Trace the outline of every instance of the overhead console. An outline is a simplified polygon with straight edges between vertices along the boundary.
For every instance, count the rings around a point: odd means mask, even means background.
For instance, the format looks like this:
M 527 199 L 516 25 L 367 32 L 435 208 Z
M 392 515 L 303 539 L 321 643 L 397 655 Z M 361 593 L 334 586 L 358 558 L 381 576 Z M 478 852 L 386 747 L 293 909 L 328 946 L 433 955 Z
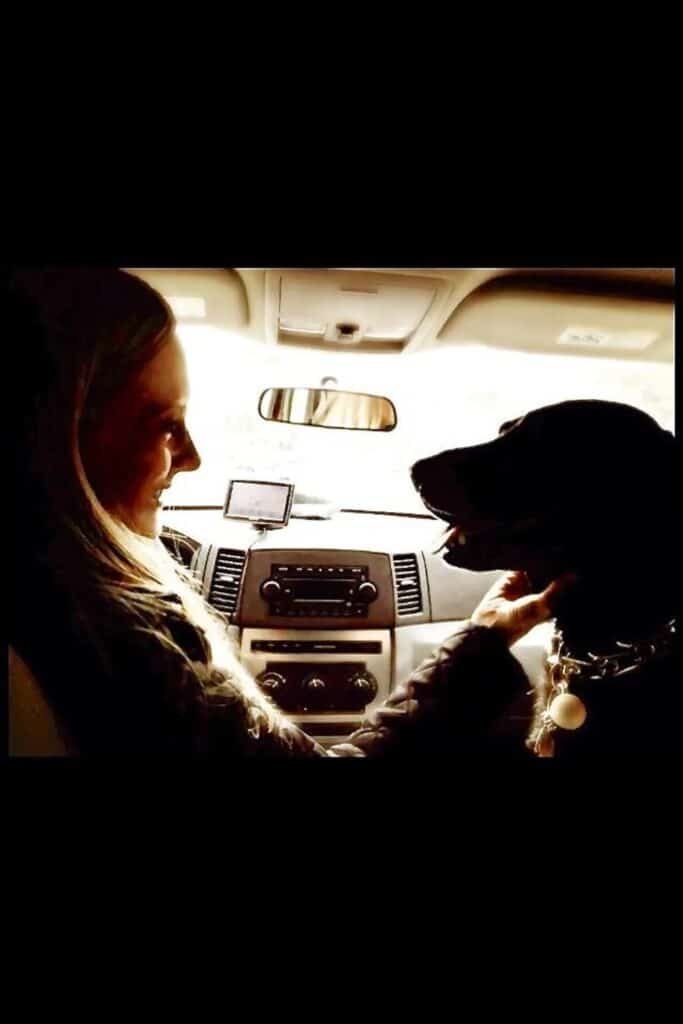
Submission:
M 329 269 L 283 269 L 266 271 L 266 336 L 270 343 L 317 345 L 328 348 L 355 348 L 367 351 L 403 351 L 410 343 L 418 343 L 421 337 L 436 333 L 445 312 L 444 303 L 451 291 L 449 282 L 438 277 L 359 270 Z

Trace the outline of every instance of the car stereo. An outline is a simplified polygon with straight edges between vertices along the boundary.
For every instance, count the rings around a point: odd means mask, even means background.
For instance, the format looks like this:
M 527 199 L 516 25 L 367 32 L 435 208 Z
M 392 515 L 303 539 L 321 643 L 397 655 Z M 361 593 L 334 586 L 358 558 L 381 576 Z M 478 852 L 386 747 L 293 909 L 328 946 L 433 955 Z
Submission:
M 367 616 L 368 606 L 378 597 L 378 587 L 369 579 L 368 565 L 310 565 L 274 563 L 270 567 L 270 576 L 260 583 L 260 594 L 268 604 L 270 614 L 295 618 L 318 617 L 334 617 L 363 618 Z

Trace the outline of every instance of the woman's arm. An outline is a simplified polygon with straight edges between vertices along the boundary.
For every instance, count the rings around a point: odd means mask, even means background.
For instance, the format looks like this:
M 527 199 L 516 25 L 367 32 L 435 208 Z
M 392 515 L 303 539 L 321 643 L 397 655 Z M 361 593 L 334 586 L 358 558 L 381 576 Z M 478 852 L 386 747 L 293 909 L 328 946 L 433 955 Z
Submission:
M 505 746 L 496 737 L 495 728 L 508 707 L 528 690 L 528 680 L 520 664 L 510 653 L 505 640 L 499 632 L 467 622 L 450 637 L 403 682 L 379 708 L 344 742 L 326 750 L 274 708 L 272 716 L 264 714 L 260 707 L 251 703 L 225 675 L 214 671 L 214 682 L 205 685 L 208 748 L 214 753 L 240 753 L 256 757 L 354 757 L 389 758 L 421 755 L 510 750 L 509 740 Z M 519 754 L 524 757 L 523 739 L 519 738 Z
M 475 611 L 471 621 L 466 622 L 408 677 L 347 741 L 326 750 L 295 725 L 255 689 L 256 684 L 249 678 L 248 686 L 217 667 L 195 662 L 194 670 L 203 676 L 201 690 L 191 684 L 173 688 L 178 693 L 184 693 L 189 704 L 183 712 L 195 722 L 197 748 L 211 753 L 265 758 L 356 757 L 382 758 L 469 752 L 511 752 L 526 756 L 522 737 L 502 738 L 499 725 L 507 710 L 526 696 L 531 715 L 531 701 L 526 674 L 508 649 L 515 640 L 549 616 L 567 580 L 551 584 L 541 595 L 533 595 L 523 574 L 510 573 L 494 584 Z M 192 650 L 191 636 L 179 638 L 185 650 Z
M 509 752 L 518 746 L 498 737 L 498 726 L 507 709 L 527 693 L 528 680 L 520 664 L 510 653 L 504 637 L 494 630 L 466 622 L 411 674 L 347 741 L 331 750 L 338 756 L 395 757 L 419 755 L 485 752 Z M 525 752 L 520 738 L 518 753 L 524 757 Z

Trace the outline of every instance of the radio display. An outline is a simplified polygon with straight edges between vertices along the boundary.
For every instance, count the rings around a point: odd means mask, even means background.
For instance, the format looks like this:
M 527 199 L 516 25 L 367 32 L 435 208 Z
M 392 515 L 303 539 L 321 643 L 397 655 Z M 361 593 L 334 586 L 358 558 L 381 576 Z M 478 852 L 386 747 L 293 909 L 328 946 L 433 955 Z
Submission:
M 295 580 L 295 593 L 294 602 L 327 601 L 336 601 L 341 602 L 353 596 L 355 589 L 352 582 L 348 580 L 304 579 Z M 350 589 L 352 593 L 348 594 Z
M 260 598 L 268 605 L 270 615 L 304 618 L 367 618 L 369 605 L 378 598 L 378 587 L 368 579 L 368 565 L 338 565 L 300 564 L 270 563 L 270 577 L 261 580 L 259 587 Z

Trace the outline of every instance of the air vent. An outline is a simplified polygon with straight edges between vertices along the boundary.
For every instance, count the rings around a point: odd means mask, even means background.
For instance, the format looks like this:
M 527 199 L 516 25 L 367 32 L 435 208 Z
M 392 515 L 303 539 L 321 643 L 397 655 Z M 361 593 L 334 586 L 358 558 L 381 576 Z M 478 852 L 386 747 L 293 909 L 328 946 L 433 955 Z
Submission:
M 240 587 L 245 564 L 245 552 L 228 549 L 220 549 L 216 558 L 209 596 L 209 602 L 219 611 L 225 614 L 232 615 L 236 610 Z
M 423 608 L 421 595 L 417 557 L 413 554 L 395 554 L 393 558 L 393 562 L 397 610 L 398 616 L 404 616 L 421 613 Z

